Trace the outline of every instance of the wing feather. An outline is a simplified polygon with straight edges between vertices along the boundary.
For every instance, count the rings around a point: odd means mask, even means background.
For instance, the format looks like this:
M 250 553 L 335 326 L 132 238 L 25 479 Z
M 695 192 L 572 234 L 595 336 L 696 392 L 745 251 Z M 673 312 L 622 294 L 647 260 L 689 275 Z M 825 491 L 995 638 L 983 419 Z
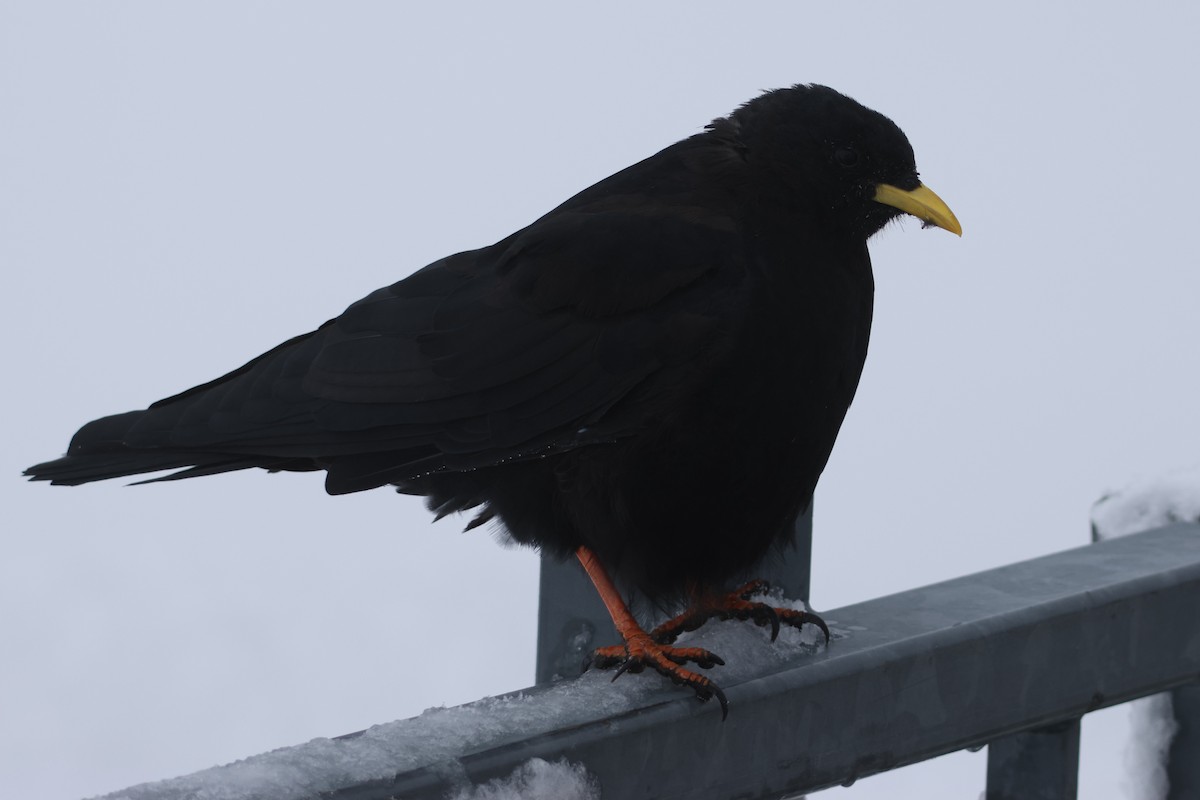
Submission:
M 120 418 L 121 439 L 98 442 L 81 429 L 68 456 L 144 452 L 146 464 L 195 467 L 179 477 L 250 466 L 286 469 L 327 468 L 330 491 L 351 491 L 429 471 L 472 468 L 635 433 L 644 422 L 687 395 L 709 361 L 727 347 L 746 264 L 737 220 L 717 202 L 698 202 L 676 178 L 663 184 L 644 162 L 578 195 L 529 227 L 488 248 L 452 255 L 362 299 L 314 332 L 296 337 L 220 378 Z M 105 461 L 108 473 L 141 471 L 137 457 Z M 678 176 L 680 164 L 663 162 L 662 171 Z

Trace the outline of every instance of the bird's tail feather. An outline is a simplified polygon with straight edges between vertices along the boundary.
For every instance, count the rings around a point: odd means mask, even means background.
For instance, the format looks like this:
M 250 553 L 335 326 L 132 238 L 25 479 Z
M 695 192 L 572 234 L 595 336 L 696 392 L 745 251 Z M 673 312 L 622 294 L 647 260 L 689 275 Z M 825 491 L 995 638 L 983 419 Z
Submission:
M 78 485 L 90 482 L 166 470 L 185 468 L 180 472 L 148 480 L 141 483 L 207 475 L 259 466 L 270 468 L 274 466 L 261 458 L 237 454 L 196 452 L 163 448 L 132 448 L 125 443 L 126 433 L 143 418 L 147 411 L 135 411 L 99 419 L 85 425 L 74 437 L 66 455 L 61 458 L 35 465 L 25 470 L 23 474 L 36 481 L 46 480 L 55 485 Z

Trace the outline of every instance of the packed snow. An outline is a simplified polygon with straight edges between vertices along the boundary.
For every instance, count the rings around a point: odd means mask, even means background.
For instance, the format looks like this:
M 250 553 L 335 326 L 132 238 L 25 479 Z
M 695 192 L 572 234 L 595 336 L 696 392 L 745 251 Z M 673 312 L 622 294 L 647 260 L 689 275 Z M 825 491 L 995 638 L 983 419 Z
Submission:
M 1200 465 L 1174 471 L 1158 477 L 1138 480 L 1120 490 L 1107 493 L 1092 507 L 1091 520 L 1095 538 L 1102 540 L 1149 530 L 1178 522 L 1200 522 Z
M 581 766 L 534 760 L 519 766 L 507 780 L 472 787 L 458 758 L 463 755 L 626 712 L 646 703 L 654 695 L 671 691 L 686 700 L 686 692 L 651 672 L 625 676 L 614 682 L 611 671 L 590 671 L 579 678 L 451 708 L 430 708 L 418 717 L 374 726 L 360 733 L 333 739 L 322 738 L 164 781 L 143 784 L 104 796 L 104 800 L 284 800 L 306 798 L 343 787 L 381 780 L 424 766 L 445 775 L 458 800 L 506 800 L 510 797 L 598 800 L 600 792 Z M 780 669 L 785 663 L 823 648 L 823 635 L 812 625 L 800 630 L 784 627 L 775 643 L 769 642 L 769 631 L 748 622 L 710 622 L 699 630 L 680 637 L 679 642 L 710 649 L 717 654 L 735 654 L 728 665 L 705 672 L 725 687 Z M 771 598 L 774 605 L 804 610 L 803 602 Z M 828 619 L 834 639 L 848 635 Z M 712 715 L 721 714 L 717 702 L 709 702 Z
M 1160 477 L 1139 480 L 1120 490 L 1108 493 L 1093 506 L 1091 518 L 1094 538 L 1101 540 L 1129 535 L 1180 522 L 1200 522 L 1200 466 L 1173 471 Z M 1170 694 L 1161 694 L 1130 702 L 1132 731 L 1125 760 L 1129 770 L 1132 796 L 1144 800 L 1165 800 L 1169 790 L 1166 762 L 1172 739 L 1178 729 Z
M 597 781 L 588 774 L 585 767 L 562 760 L 551 763 L 539 758 L 534 758 L 517 767 L 509 777 L 488 782 L 481 785 L 460 790 L 451 796 L 450 800 L 600 800 L 600 791 Z
M 1130 703 L 1130 739 L 1124 757 L 1128 775 L 1126 788 L 1129 796 L 1141 800 L 1164 800 L 1168 797 L 1169 785 L 1167 770 L 1167 755 L 1173 738 L 1178 729 L 1173 710 L 1171 694 L 1164 693 L 1139 699 Z

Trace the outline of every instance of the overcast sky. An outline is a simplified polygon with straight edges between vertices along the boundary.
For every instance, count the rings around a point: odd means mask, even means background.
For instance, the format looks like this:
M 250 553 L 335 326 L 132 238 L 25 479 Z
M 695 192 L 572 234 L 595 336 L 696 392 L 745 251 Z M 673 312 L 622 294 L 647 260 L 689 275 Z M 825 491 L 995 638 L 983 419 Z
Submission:
M 106 791 L 528 685 L 533 677 L 537 559 L 448 520 L 432 527 L 420 502 L 384 490 L 330 499 L 317 475 L 240 474 L 135 489 L 113 482 L 70 490 L 23 483 L 18 471 L 62 452 L 77 426 L 209 380 L 444 254 L 493 243 L 585 186 L 689 134 L 766 88 L 821 81 L 894 118 L 913 142 L 922 176 L 955 210 L 966 232 L 962 239 L 908 221 L 876 237 L 877 319 L 864 379 L 818 493 L 812 603 L 822 610 L 1086 543 L 1089 505 L 1129 479 L 1200 461 L 1197 423 L 1200 270 L 1195 253 L 1200 5 L 1184 4 L 767 3 L 431 4 L 268 2 L 6 2 L 0 2 L 0 246 L 5 438 L 0 485 L 0 795 L 58 800 Z M 985 754 L 959 754 L 828 793 L 834 799 L 974 797 L 983 787 Z M 1082 797 L 1122 799 L 1124 708 L 1084 720 Z

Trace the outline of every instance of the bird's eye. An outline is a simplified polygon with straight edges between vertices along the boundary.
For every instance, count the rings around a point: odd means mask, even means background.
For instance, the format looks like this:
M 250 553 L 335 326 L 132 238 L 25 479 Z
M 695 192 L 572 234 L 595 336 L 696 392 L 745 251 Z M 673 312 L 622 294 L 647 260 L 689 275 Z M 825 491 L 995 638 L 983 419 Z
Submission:
M 848 147 L 839 147 L 834 154 L 834 159 L 839 166 L 846 167 L 852 167 L 857 165 L 859 161 L 859 156 L 856 150 Z

